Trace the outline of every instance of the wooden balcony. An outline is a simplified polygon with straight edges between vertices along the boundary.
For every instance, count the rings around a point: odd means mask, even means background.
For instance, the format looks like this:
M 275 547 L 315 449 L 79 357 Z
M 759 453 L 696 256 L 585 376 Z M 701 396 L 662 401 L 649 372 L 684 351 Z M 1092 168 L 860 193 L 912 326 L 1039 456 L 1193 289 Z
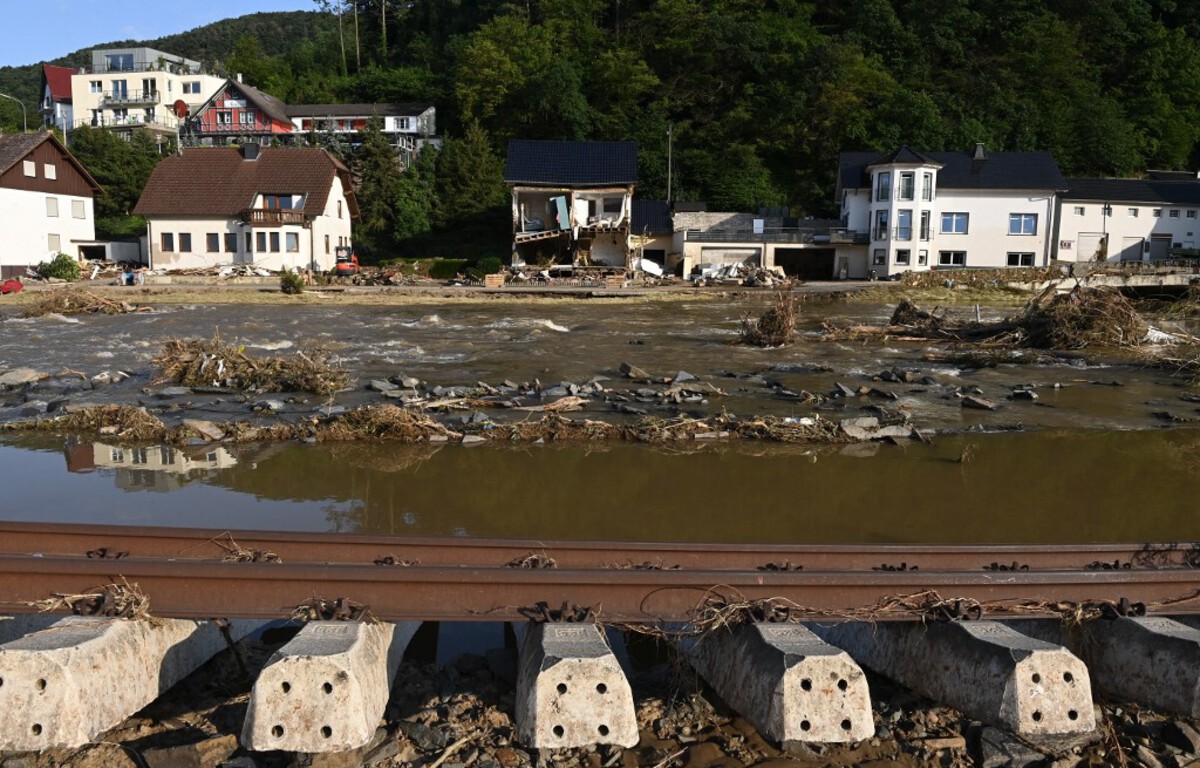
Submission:
M 277 227 L 285 225 L 306 225 L 304 210 L 264 209 L 245 209 L 240 214 L 242 221 L 258 227 Z

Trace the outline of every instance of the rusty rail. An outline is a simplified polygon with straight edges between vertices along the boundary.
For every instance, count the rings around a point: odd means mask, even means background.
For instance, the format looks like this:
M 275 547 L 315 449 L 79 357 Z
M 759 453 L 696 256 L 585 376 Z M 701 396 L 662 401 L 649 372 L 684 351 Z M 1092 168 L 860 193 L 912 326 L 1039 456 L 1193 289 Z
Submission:
M 380 619 L 514 619 L 536 603 L 588 606 L 606 620 L 637 622 L 688 620 L 706 599 L 718 595 L 731 603 L 779 597 L 814 615 L 912 619 L 912 615 L 870 611 L 894 597 L 932 590 L 947 599 L 963 598 L 989 603 L 989 613 L 1001 614 L 1061 603 L 1135 601 L 1165 613 L 1200 613 L 1200 575 L 1193 545 L 948 546 L 734 545 L 586 543 L 442 538 L 434 539 L 294 533 L 235 532 L 232 536 L 213 530 L 16 523 L 0 523 L 0 612 L 27 612 L 51 594 L 79 594 L 126 579 L 150 597 L 152 613 L 159 616 L 281 618 L 311 598 L 347 598 L 366 605 Z M 233 547 L 239 553 L 274 554 L 278 562 L 232 562 Z M 533 553 L 539 566 L 554 558 L 556 568 L 505 567 Z

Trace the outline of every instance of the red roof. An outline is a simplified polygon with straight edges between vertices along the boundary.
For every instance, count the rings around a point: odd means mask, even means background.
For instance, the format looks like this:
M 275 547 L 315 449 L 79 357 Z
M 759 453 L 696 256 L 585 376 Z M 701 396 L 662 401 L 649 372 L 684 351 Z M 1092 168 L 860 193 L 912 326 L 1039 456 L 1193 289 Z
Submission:
M 76 72 L 74 68 L 51 65 L 43 65 L 43 76 L 50 89 L 52 100 L 58 102 L 70 102 L 72 98 L 71 76 Z
M 305 210 L 310 217 L 320 215 L 324 209 L 334 181 L 340 178 L 352 218 L 357 218 L 358 209 L 347 168 L 324 149 L 267 147 L 259 150 L 258 159 L 246 160 L 237 148 L 195 148 L 165 159 L 156 166 L 134 210 L 136 214 L 146 216 L 211 216 L 232 217 L 251 207 L 257 193 L 303 193 L 307 199 Z

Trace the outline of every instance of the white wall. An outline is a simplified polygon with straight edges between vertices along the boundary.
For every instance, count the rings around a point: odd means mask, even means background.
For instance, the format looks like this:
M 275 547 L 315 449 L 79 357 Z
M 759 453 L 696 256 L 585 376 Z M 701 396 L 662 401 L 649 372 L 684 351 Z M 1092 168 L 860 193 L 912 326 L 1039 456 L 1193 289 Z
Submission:
M 307 258 L 311 253 L 311 259 L 318 269 L 325 271 L 332 269 L 336 261 L 335 249 L 339 243 L 339 238 L 345 243 L 353 246 L 351 216 L 340 178 L 335 176 L 325 209 L 322 215 L 313 220 L 310 231 L 312 240 L 309 245 L 301 245 Z M 339 203 L 341 207 L 341 217 L 338 216 Z M 329 245 L 327 250 L 325 243 L 327 237 Z
M 1058 259 L 1066 261 L 1091 261 L 1094 255 L 1094 244 L 1103 237 L 1107 237 L 1107 261 L 1114 262 L 1121 260 L 1122 245 L 1129 240 L 1138 239 L 1149 242 L 1156 236 L 1169 237 L 1171 247 L 1196 248 L 1200 241 L 1200 208 L 1155 204 L 1111 202 L 1107 204 L 1111 210 L 1110 216 L 1102 214 L 1106 203 L 1091 201 L 1079 201 L 1064 198 L 1061 208 L 1061 224 L 1056 247 Z M 1143 249 L 1140 260 L 1148 260 L 1152 255 Z
M 78 258 L 79 250 L 76 243 L 95 240 L 95 224 L 92 198 L 0 188 L 0 209 L 4 215 L 4 225 L 0 230 L 0 266 L 32 266 L 52 258 L 59 251 Z M 48 216 L 47 198 L 56 199 L 58 216 Z M 83 204 L 83 219 L 73 216 L 76 202 Z M 59 245 L 57 249 L 51 248 L 49 237 L 52 233 L 58 235 Z

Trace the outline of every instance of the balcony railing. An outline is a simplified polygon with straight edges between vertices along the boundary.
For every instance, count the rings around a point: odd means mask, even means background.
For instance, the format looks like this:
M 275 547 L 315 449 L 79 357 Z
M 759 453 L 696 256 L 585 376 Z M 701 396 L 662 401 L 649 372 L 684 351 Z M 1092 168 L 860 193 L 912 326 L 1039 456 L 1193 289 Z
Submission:
M 687 231 L 684 239 L 694 242 L 725 243 L 748 242 L 810 244 L 839 243 L 867 243 L 867 233 L 861 233 L 846 229 L 807 229 L 785 228 L 767 228 L 760 232 L 748 230 L 713 231 L 705 232 Z
M 71 130 L 83 126 L 110 128 L 144 127 L 155 130 L 174 131 L 179 127 L 179 120 L 171 116 L 161 116 L 153 118 L 149 118 L 139 114 L 122 117 L 98 117 L 94 119 L 77 120 L 72 123 Z
M 196 134 L 233 135 L 270 131 L 270 126 L 259 123 L 230 123 L 206 124 L 194 119 L 188 126 L 189 131 Z
M 122 104 L 158 104 L 161 92 L 154 90 L 135 90 L 127 91 L 107 91 L 102 94 L 101 106 L 106 106 Z
M 241 219 L 252 226 L 271 227 L 276 227 L 290 224 L 301 225 L 305 224 L 305 214 L 303 210 L 267 209 L 246 209 L 241 212 Z

